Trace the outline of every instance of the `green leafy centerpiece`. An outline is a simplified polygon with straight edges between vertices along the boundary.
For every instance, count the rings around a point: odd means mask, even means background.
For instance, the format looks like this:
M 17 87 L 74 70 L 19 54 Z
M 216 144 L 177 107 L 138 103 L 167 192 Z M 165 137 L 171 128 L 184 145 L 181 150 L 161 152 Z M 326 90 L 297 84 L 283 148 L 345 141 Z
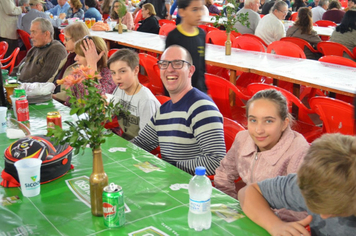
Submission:
M 214 16 L 215 21 L 213 26 L 218 27 L 222 26 L 224 27 L 226 31 L 227 39 L 225 43 L 225 54 L 227 55 L 231 55 L 231 44 L 230 35 L 232 31 L 238 32 L 238 30 L 234 27 L 236 23 L 236 22 L 240 22 L 244 26 L 248 27 L 250 26 L 250 22 L 248 20 L 248 13 L 241 13 L 237 15 L 236 16 L 236 11 L 238 8 L 238 4 L 236 1 L 232 0 L 227 0 L 227 4 L 225 5 L 223 10 L 221 11 L 221 15 Z
M 55 143 L 69 143 L 75 150 L 74 154 L 78 154 L 81 148 L 84 154 L 87 147 L 91 148 L 93 155 L 93 170 L 89 180 L 90 184 L 91 210 L 93 215 L 100 216 L 103 214 L 102 201 L 102 196 L 103 188 L 108 185 L 108 178 L 104 170 L 101 149 L 101 144 L 105 143 L 107 137 L 112 135 L 112 133 L 108 133 L 104 127 L 106 123 L 111 121 L 113 115 L 122 116 L 126 116 L 127 111 L 125 112 L 119 103 L 114 105 L 113 99 L 108 102 L 101 94 L 99 81 L 102 77 L 96 72 L 89 67 L 85 67 L 81 66 L 73 70 L 72 74 L 56 82 L 60 85 L 64 86 L 69 98 L 70 108 L 70 115 L 77 115 L 78 120 L 74 121 L 63 121 L 70 127 L 66 131 L 58 126 L 48 131 L 48 136 L 51 136 Z
M 119 2 L 119 6 L 117 12 L 119 20 L 118 31 L 119 34 L 122 34 L 123 32 L 122 22 L 122 18 L 126 15 L 127 11 L 127 9 L 125 5 L 125 2 L 121 0 Z

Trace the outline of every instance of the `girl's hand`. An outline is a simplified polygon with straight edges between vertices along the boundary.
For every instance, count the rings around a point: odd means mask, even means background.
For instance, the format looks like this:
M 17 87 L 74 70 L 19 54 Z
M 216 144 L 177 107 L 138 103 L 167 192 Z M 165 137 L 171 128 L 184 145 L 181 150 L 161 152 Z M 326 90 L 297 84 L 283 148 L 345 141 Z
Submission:
M 312 217 L 313 216 L 309 215 L 307 217 L 302 220 L 295 222 L 282 222 L 279 224 L 274 226 L 270 233 L 271 233 L 272 236 L 310 236 L 310 234 L 305 227 L 310 224 L 311 220 L 312 222 Z
M 102 51 L 99 55 L 96 49 L 96 47 L 92 39 L 87 38 L 84 40 L 82 45 L 80 45 L 83 51 L 88 66 L 96 71 L 97 71 L 97 63 L 101 58 L 104 55 L 105 51 Z

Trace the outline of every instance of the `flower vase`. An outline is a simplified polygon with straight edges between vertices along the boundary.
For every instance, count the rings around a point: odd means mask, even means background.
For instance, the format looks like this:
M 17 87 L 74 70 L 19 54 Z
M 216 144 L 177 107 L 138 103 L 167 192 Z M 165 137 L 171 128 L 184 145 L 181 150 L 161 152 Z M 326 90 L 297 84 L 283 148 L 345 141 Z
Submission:
M 119 34 L 122 34 L 123 32 L 122 22 L 122 18 L 119 18 L 118 31 Z
M 225 55 L 231 55 L 231 43 L 230 36 L 230 32 L 228 32 L 226 33 L 227 37 L 225 44 Z
M 107 175 L 104 171 L 104 170 L 101 147 L 98 148 L 93 150 L 93 171 L 89 178 L 90 188 L 91 210 L 94 216 L 102 216 L 103 214 L 102 196 L 103 192 L 103 188 L 108 185 L 108 179 Z

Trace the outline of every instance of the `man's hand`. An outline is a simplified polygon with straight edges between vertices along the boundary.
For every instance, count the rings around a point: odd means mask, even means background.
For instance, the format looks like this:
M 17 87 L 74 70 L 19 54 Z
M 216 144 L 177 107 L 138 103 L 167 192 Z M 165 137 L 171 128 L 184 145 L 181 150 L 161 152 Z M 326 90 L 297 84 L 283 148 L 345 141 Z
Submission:
M 273 227 L 270 232 L 272 236 L 310 236 L 310 234 L 305 227 L 310 224 L 311 220 L 312 222 L 312 217 L 313 216 L 309 215 L 307 217 L 302 220 L 295 222 L 281 222 Z

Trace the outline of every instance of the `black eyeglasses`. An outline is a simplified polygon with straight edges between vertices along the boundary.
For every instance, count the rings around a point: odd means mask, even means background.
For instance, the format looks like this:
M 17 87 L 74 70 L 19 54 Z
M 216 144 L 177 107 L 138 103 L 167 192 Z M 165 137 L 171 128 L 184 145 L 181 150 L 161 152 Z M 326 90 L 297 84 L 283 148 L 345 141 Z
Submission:
M 184 64 L 185 63 L 186 63 L 190 66 L 192 64 L 184 60 L 175 60 L 171 61 L 163 60 L 159 60 L 158 62 L 157 60 L 158 67 L 161 69 L 167 69 L 169 65 L 170 64 L 171 64 L 173 69 L 179 69 L 183 68 Z

